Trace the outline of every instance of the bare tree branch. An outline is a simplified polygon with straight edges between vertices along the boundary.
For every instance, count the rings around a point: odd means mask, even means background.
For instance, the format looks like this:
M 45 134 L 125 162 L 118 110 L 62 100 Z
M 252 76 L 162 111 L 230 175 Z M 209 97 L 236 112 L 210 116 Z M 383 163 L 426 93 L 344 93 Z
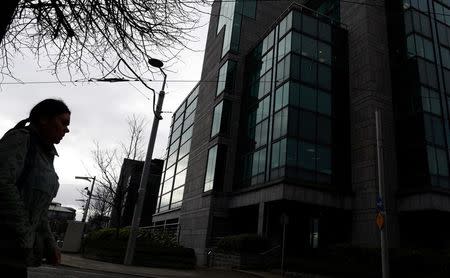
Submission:
M 124 187 L 119 186 L 119 178 L 122 164 L 125 158 L 136 160 L 141 160 L 145 157 L 145 153 L 143 143 L 143 132 L 147 122 L 144 116 L 137 116 L 133 114 L 132 116 L 127 118 L 128 130 L 128 142 L 119 144 L 120 148 L 115 148 L 111 149 L 103 148 L 99 142 L 94 142 L 94 147 L 91 152 L 97 174 L 96 186 L 91 198 L 91 205 L 90 209 L 95 214 L 102 219 L 110 214 L 114 210 L 121 211 L 125 203 L 125 195 L 128 191 L 128 185 L 124 183 Z M 84 198 L 88 198 L 88 193 L 83 190 L 79 192 Z
M 17 1 L 6 0 L 11 5 L 16 5 L 15 13 L 0 12 L 10 24 L 6 25 L 0 22 L 0 30 L 5 29 L 6 33 L 0 31 L 0 75 L 13 76 L 11 68 L 11 60 L 17 53 L 22 53 L 23 49 L 30 49 L 38 59 L 43 55 L 49 58 L 52 65 L 51 71 L 57 75 L 63 70 L 67 70 L 69 76 L 76 75 L 87 77 L 92 70 L 103 73 L 109 72 L 120 59 L 124 59 L 139 75 L 149 70 L 148 59 L 153 56 L 169 61 L 181 50 L 188 48 L 186 43 L 197 40 L 191 32 L 200 26 L 200 17 L 208 5 L 206 0 L 193 0 L 188 1 L 180 0 L 163 1 L 151 0 L 124 0 L 120 1 L 102 0 L 23 0 Z

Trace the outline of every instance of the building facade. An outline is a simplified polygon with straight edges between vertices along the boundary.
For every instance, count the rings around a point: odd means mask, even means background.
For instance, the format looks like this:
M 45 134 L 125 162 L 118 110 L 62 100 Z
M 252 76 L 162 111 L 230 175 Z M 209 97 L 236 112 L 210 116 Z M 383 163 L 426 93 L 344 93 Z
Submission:
M 111 216 L 110 226 L 115 227 L 123 227 L 130 226 L 132 222 L 135 205 L 137 200 L 141 177 L 144 165 L 144 161 L 129 159 L 124 159 L 121 169 L 118 185 Z M 140 226 L 151 226 L 153 221 L 152 216 L 156 211 L 158 189 L 161 178 L 162 168 L 164 163 L 163 160 L 157 159 L 152 159 L 151 161 L 150 176 L 147 187 L 143 208 L 144 212 L 140 220 Z
M 379 246 L 379 231 L 375 223 L 378 189 L 375 120 L 375 109 L 381 112 L 381 140 L 383 144 L 383 174 L 388 235 L 391 247 L 426 245 L 443 241 L 450 228 L 435 220 L 450 216 L 448 159 L 450 142 L 448 94 L 450 86 L 450 7 L 448 0 L 363 1 L 359 2 L 332 0 L 289 1 L 214 1 L 212 9 L 201 80 L 174 115 L 154 223 L 177 223 L 181 244 L 195 249 L 200 264 L 204 263 L 207 249 L 223 236 L 246 233 L 255 233 L 268 237 L 275 245 L 280 242 L 282 230 L 280 219 L 289 219 L 287 236 L 291 250 L 303 250 L 342 243 L 373 247 Z M 417 224 L 417 216 L 433 227 L 439 224 L 441 229 L 420 228 L 410 232 Z
M 47 215 L 50 228 L 55 238 L 55 240 L 59 240 L 63 239 L 68 225 L 68 221 L 75 220 L 76 215 L 76 211 L 74 208 L 62 206 L 60 203 L 52 202 L 49 207 Z

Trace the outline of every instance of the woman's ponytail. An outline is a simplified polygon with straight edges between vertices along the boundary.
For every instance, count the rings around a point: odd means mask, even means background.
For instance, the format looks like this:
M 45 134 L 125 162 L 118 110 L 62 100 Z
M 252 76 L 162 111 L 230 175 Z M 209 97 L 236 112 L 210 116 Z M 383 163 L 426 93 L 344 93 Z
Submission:
M 29 118 L 25 118 L 27 119 L 22 120 L 18 123 L 16 125 L 13 129 L 23 128 L 25 127 L 27 122 L 30 122 Z

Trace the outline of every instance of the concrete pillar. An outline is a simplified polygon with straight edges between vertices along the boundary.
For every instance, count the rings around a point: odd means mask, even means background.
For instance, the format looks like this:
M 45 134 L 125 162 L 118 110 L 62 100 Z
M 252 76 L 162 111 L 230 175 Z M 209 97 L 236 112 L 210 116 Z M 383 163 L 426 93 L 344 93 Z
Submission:
M 374 111 L 378 107 L 382 114 L 382 136 L 384 151 L 385 208 L 387 208 L 390 243 L 391 247 L 396 246 L 398 241 L 398 225 L 395 194 L 397 187 L 397 168 L 396 159 L 393 104 L 392 99 L 392 88 L 390 72 L 389 49 L 387 34 L 388 28 L 386 12 L 382 6 L 384 1 L 374 1 L 364 0 L 359 4 L 341 2 L 341 20 L 348 28 L 350 91 L 351 135 L 352 169 L 352 187 L 355 194 L 353 204 L 352 242 L 356 245 L 362 246 L 379 247 L 379 231 L 375 223 L 376 207 L 376 200 L 378 193 L 375 121 Z M 377 6 L 363 4 L 371 2 L 377 4 Z
M 258 235 L 263 236 L 264 236 L 265 231 L 264 227 L 265 229 L 265 203 L 263 202 L 262 201 L 259 205 L 258 222 L 258 229 L 257 231 Z

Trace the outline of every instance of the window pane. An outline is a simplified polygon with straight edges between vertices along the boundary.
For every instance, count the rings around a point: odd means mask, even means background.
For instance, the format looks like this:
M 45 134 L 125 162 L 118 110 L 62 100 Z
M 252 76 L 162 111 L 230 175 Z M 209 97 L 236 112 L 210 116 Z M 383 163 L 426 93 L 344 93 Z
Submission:
M 182 201 L 184 191 L 184 187 L 181 187 L 173 191 L 172 198 L 172 204 Z
M 162 192 L 163 194 L 169 192 L 172 188 L 173 182 L 173 178 L 169 178 L 171 179 L 166 180 L 163 185 L 163 188 Z
M 300 126 L 298 125 L 299 119 L 300 111 L 296 109 L 289 109 L 288 131 L 288 135 L 296 137 L 299 136 L 298 127 Z
M 441 109 L 439 93 L 435 91 L 431 90 L 429 92 L 430 108 L 430 112 L 439 115 L 441 115 Z
M 169 155 L 170 155 L 176 151 L 177 151 L 179 146 L 180 140 L 178 139 L 173 143 L 172 144 L 169 149 Z
M 317 118 L 317 122 L 318 136 L 317 141 L 321 143 L 330 144 L 331 142 L 331 135 L 332 137 L 331 130 L 331 121 L 329 118 L 320 116 Z
M 208 191 L 213 189 L 214 184 L 215 170 L 217 155 L 217 145 L 210 149 L 209 148 L 208 156 L 206 173 L 204 187 L 204 192 Z
M 190 149 L 191 140 L 188 140 L 187 142 L 182 145 L 179 151 L 179 158 L 183 157 L 187 154 L 189 153 Z
M 324 89 L 331 90 L 331 70 L 328 66 L 320 65 L 318 67 L 318 79 L 319 87 L 323 88 Z
M 300 141 L 299 144 L 298 148 L 299 152 L 298 158 L 299 162 L 299 167 L 310 170 L 314 170 L 316 169 L 315 165 L 316 157 L 316 148 L 314 144 L 312 144 Z
M 177 158 L 177 154 L 175 151 L 172 155 L 171 154 L 167 160 L 167 167 L 169 167 L 175 163 Z
M 317 162 L 317 171 L 326 174 L 330 174 L 332 173 L 331 166 L 331 149 L 323 146 L 317 146 L 317 158 L 316 156 Z
M 291 42 L 292 32 L 291 32 L 285 36 L 280 42 L 279 44 L 278 59 L 279 60 L 282 58 L 291 51 Z
M 425 88 L 426 87 L 421 87 L 422 106 L 423 111 L 429 112 L 431 111 L 430 102 L 429 89 Z
M 192 137 L 193 126 L 191 124 L 190 128 L 185 131 L 181 137 L 181 144 L 183 144 Z
M 287 166 L 296 166 L 297 164 L 297 152 L 298 154 L 297 147 L 298 143 L 297 140 L 293 139 L 288 139 L 287 142 L 287 163 L 286 161 Z
M 274 116 L 273 136 L 273 139 L 276 139 L 285 135 L 286 135 L 287 131 L 288 117 L 288 110 L 289 109 L 285 108 L 277 112 Z
M 312 88 L 307 86 L 302 85 L 301 87 L 300 94 L 300 107 L 308 110 L 315 111 L 317 106 L 316 99 L 316 93 L 315 89 Z
M 178 161 L 177 166 L 177 172 L 179 172 L 187 168 L 189 159 L 189 155 L 185 156 L 185 157 Z
M 303 58 L 302 60 L 301 58 L 301 80 L 307 83 L 316 84 L 317 72 L 317 64 L 314 62 L 308 59 Z
M 328 24 L 323 22 L 319 21 L 319 37 L 323 40 L 329 42 L 331 42 L 331 25 Z
M 434 143 L 441 146 L 444 146 L 445 142 L 444 141 L 444 132 L 442 122 L 443 121 L 439 118 L 435 117 L 431 117 L 432 119 L 433 130 L 434 136 Z
M 325 92 L 319 90 L 318 93 L 318 101 L 317 110 L 320 114 L 321 113 L 328 115 L 331 115 L 331 95 Z
M 221 121 L 222 119 L 223 101 L 222 100 L 214 109 L 213 116 L 213 120 L 211 132 L 211 136 L 209 137 L 212 137 L 216 135 L 220 132 Z
M 301 137 L 306 139 L 308 140 L 315 141 L 316 135 L 316 118 L 315 114 L 311 112 L 303 111 L 301 116 L 299 132 Z
M 317 36 L 317 27 L 318 29 L 317 23 L 318 25 L 317 19 L 307 15 L 303 14 L 303 31 L 311 35 L 316 36 Z
M 164 179 L 166 180 L 173 177 L 175 168 L 174 166 L 171 167 L 166 170 L 165 178 Z
M 303 37 L 302 35 L 302 55 L 310 58 L 316 60 L 317 58 L 317 50 L 318 46 L 317 45 L 317 41 L 309 37 L 304 35 Z
M 320 42 L 319 41 L 318 48 L 318 58 L 319 62 L 329 64 L 330 66 L 331 62 L 331 46 L 327 44 Z
M 448 176 L 448 164 L 446 151 L 438 148 L 436 148 L 436 153 L 438 170 L 438 174 L 442 176 Z
M 275 168 L 279 167 L 280 163 L 280 144 L 279 142 L 272 144 L 272 156 L 271 167 L 272 169 Z
M 228 61 L 224 64 L 223 64 L 219 70 L 218 77 L 217 90 L 216 95 L 218 95 L 222 92 L 224 91 L 226 83 L 226 76 L 228 65 Z
M 257 146 L 255 147 L 259 147 L 264 145 L 267 144 L 268 128 L 268 120 L 266 120 L 261 123 L 260 124 L 261 128 L 261 132 L 260 139 L 257 143 Z
M 411 33 L 413 29 L 412 28 L 413 25 L 411 16 L 412 10 L 407 10 L 404 15 L 405 23 L 405 33 L 407 34 Z
M 187 170 L 185 170 L 181 172 L 176 175 L 175 178 L 174 188 L 180 187 L 180 186 L 185 184 L 186 176 L 186 174 Z
M 301 12 L 294 10 L 293 13 L 292 23 L 292 27 L 298 30 L 301 30 L 302 22 L 302 16 Z
M 181 130 L 181 126 L 179 127 L 172 133 L 171 138 L 171 143 L 175 142 L 176 138 L 177 140 L 181 134 L 182 128 Z
M 192 113 L 189 117 L 188 116 L 184 122 L 183 126 L 183 130 L 187 130 L 194 122 L 195 117 L 195 113 Z
M 300 84 L 299 84 L 295 82 L 291 82 L 290 84 L 289 82 L 289 104 L 293 106 L 298 107 L 300 106 Z
M 300 65 L 301 59 L 301 57 L 297 55 L 291 55 L 290 71 L 289 75 L 292 79 L 299 80 L 301 79 L 300 73 L 301 69 L 301 63 Z
M 279 135 L 283 136 L 287 134 L 288 122 L 288 108 L 283 108 L 285 109 L 281 110 L 282 116 L 281 130 L 281 134 Z
M 447 68 L 450 68 L 450 50 L 444 47 L 441 47 L 442 61 L 442 65 Z
M 434 61 L 434 53 L 433 46 L 432 42 L 427 39 L 423 38 L 424 50 L 424 57 L 428 59 L 429 60 Z
M 191 105 L 190 103 L 186 110 L 186 116 L 188 116 L 195 110 L 197 105 L 197 100 L 199 99 L 195 98 L 192 102 Z
M 167 194 L 166 194 L 162 196 L 160 206 L 161 208 L 169 205 L 170 200 L 170 196 L 171 194 L 169 193 Z
M 416 51 L 415 50 L 415 44 L 414 37 L 415 36 L 411 35 L 407 37 L 407 46 L 408 56 L 410 57 L 415 56 Z
M 175 122 L 173 125 L 173 129 L 177 129 L 181 124 L 183 121 L 183 117 L 179 117 Z
M 286 149 L 287 151 L 286 143 L 287 139 L 284 139 L 280 141 L 280 160 L 279 164 L 280 166 L 284 166 L 286 163 Z

